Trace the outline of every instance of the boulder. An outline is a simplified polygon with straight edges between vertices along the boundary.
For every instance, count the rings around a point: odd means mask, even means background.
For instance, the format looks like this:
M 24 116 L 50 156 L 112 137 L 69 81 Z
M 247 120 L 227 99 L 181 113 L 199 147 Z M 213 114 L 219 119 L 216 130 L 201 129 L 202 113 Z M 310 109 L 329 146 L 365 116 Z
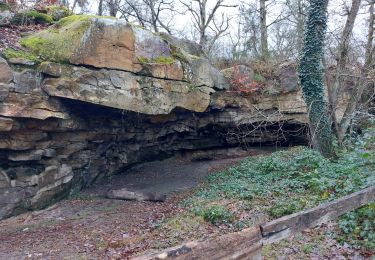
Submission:
M 40 82 L 41 80 L 40 73 L 32 69 L 26 69 L 19 72 L 15 72 L 14 75 L 14 80 L 15 84 L 12 86 L 14 86 L 12 90 L 19 93 L 27 93 L 29 94 L 33 92 L 40 92 Z
M 276 70 L 277 76 L 279 83 L 279 87 L 281 91 L 281 92 L 285 92 L 298 91 L 299 89 L 299 80 L 297 70 L 297 63 L 293 61 L 291 61 L 280 64 Z
M 20 57 L 16 58 L 11 58 L 7 61 L 10 63 L 16 65 L 20 65 L 31 66 L 35 65 L 35 61 L 30 60 L 25 58 L 21 58 Z
M 14 14 L 11 10 L 10 6 L 5 3 L 1 2 L 0 3 L 0 25 L 2 25 L 9 24 L 12 19 L 14 15 Z
M 38 71 L 53 77 L 60 77 L 62 72 L 62 69 L 61 64 L 52 62 L 44 61 L 46 62 L 42 62 L 38 67 Z
M 11 82 L 13 78 L 13 74 L 6 60 L 0 57 L 0 83 L 3 83 L 7 84 Z
M 64 6 L 60 6 L 56 5 L 54 6 L 49 6 L 45 7 L 45 10 L 49 16 L 50 15 L 53 19 L 54 21 L 58 21 L 63 18 L 68 16 L 71 14 L 70 9 Z

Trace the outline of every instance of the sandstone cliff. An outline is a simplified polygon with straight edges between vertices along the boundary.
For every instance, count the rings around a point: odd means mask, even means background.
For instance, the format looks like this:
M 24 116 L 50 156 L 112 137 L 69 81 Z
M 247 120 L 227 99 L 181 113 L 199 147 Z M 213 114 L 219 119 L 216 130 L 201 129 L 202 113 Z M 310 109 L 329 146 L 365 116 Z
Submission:
M 166 35 L 155 34 L 117 19 L 80 16 L 72 16 L 63 19 L 48 29 L 22 39 L 21 43 L 30 51 L 26 60 L 23 54 L 0 59 L 0 219 L 24 211 L 43 207 L 99 179 L 119 172 L 124 168 L 137 163 L 166 157 L 178 152 L 252 144 L 299 143 L 306 141 L 306 110 L 297 83 L 297 75 L 292 66 L 280 67 L 281 73 L 275 81 L 267 83 L 262 91 L 244 93 L 230 89 L 233 69 L 224 72 L 225 76 L 211 65 L 195 44 Z

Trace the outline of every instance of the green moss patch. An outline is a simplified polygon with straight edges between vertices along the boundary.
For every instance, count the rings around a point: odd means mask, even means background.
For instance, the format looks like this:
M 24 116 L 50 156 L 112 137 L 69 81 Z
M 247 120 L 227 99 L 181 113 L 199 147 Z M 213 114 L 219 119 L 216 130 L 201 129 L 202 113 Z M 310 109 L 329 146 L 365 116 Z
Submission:
M 40 56 L 44 60 L 49 60 L 59 62 L 68 62 L 76 50 L 79 49 L 82 38 L 84 33 L 90 25 L 90 16 L 76 16 L 71 16 L 61 19 L 58 23 L 53 26 L 34 35 L 23 38 L 20 40 L 20 44 L 24 47 L 29 49 L 36 55 Z
M 9 60 L 9 59 L 14 58 L 22 58 L 27 59 L 31 61 L 37 62 L 40 60 L 34 54 L 27 52 L 18 50 L 14 50 L 9 48 L 3 51 L 3 53 L 4 57 Z
M 53 18 L 50 15 L 38 12 L 38 11 L 33 10 L 25 13 L 25 15 L 31 18 L 35 21 L 36 24 L 49 24 L 53 22 Z
M 48 14 L 52 17 L 54 21 L 58 21 L 63 18 L 68 16 L 72 14 L 71 13 L 69 9 L 67 7 L 63 6 L 48 6 L 45 8 Z
M 46 60 L 65 63 L 69 61 L 76 52 L 80 50 L 82 40 L 84 39 L 84 34 L 91 24 L 93 18 L 100 18 L 100 16 L 88 15 L 73 15 L 61 19 L 54 25 L 45 30 L 39 32 L 31 36 L 25 37 L 20 40 L 20 44 L 24 47 L 29 49 L 32 53 L 40 57 L 42 60 Z
M 144 64 L 151 63 L 158 64 L 173 64 L 175 61 L 176 60 L 172 57 L 166 56 L 162 56 L 150 59 L 142 56 L 138 56 L 137 58 L 139 63 Z

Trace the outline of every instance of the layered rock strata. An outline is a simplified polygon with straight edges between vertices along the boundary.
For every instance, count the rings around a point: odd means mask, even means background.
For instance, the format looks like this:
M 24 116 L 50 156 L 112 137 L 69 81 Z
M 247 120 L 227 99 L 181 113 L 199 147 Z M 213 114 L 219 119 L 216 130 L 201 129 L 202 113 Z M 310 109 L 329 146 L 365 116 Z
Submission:
M 296 82 L 296 72 L 285 79 L 285 74 L 276 85 L 277 93 L 258 92 L 246 93 L 228 90 L 231 74 L 226 78 L 207 61 L 194 44 L 167 36 L 157 35 L 117 20 L 98 18 L 75 18 L 29 37 L 27 41 L 36 41 L 41 45 L 30 49 L 39 59 L 36 65 L 10 64 L 4 59 L 0 58 L 0 219 L 25 211 L 43 207 L 97 180 L 120 172 L 125 168 L 138 163 L 167 157 L 179 152 L 254 144 L 301 143 L 306 142 L 306 110 L 298 86 L 286 82 Z M 68 39 L 53 45 L 57 33 L 63 34 L 64 29 L 80 28 L 72 41 Z M 52 53 L 49 57 L 44 49 L 47 42 L 50 49 L 61 47 L 64 53 Z

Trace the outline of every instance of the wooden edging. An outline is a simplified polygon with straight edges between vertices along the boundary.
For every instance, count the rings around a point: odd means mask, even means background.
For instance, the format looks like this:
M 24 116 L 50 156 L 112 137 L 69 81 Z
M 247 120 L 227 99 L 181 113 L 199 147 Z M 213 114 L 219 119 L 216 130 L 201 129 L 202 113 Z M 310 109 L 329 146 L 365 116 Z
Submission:
M 314 227 L 318 225 L 335 219 L 341 215 L 375 201 L 375 185 L 365 189 L 313 208 L 308 210 L 286 216 L 280 218 L 256 227 L 221 236 L 204 241 L 195 241 L 186 243 L 182 245 L 164 250 L 163 252 L 132 258 L 134 260 L 150 260 L 173 259 L 183 260 L 198 259 L 210 260 L 223 259 L 249 259 L 256 260 L 261 259 L 261 249 L 263 245 L 273 243 L 292 235 L 305 229 Z
M 304 211 L 285 216 L 262 225 L 260 225 L 264 244 L 269 244 L 280 240 L 301 231 L 335 219 L 344 214 L 367 204 L 375 200 L 375 186 L 371 186 L 363 190 L 351 194 L 338 199 Z

